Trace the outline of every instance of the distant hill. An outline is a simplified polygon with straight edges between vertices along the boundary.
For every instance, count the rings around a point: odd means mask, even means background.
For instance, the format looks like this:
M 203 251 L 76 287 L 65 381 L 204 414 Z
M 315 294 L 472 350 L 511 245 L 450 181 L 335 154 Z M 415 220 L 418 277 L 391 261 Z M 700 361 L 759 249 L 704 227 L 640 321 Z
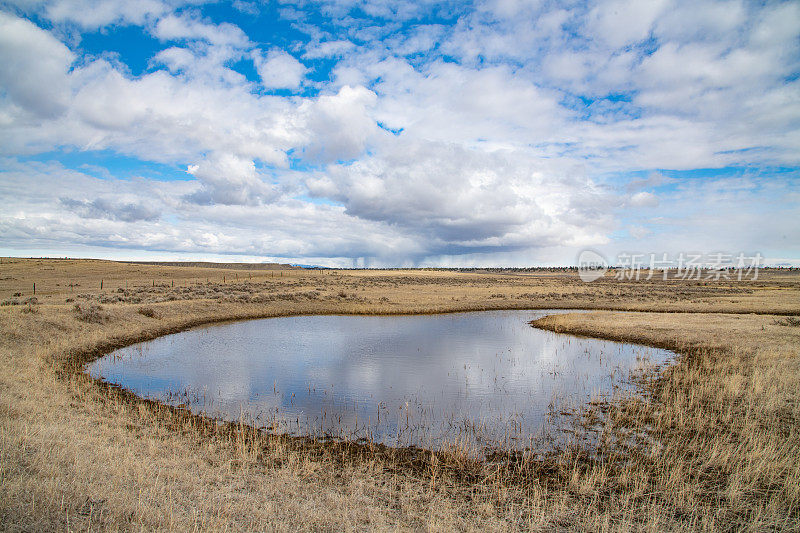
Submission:
M 326 270 L 328 270 L 332 268 L 323 266 L 306 264 L 292 264 L 288 266 L 304 269 Z
M 301 267 L 287 264 L 271 263 L 225 263 L 203 262 L 181 262 L 177 261 L 173 262 L 143 261 L 118 261 L 121 263 L 162 266 L 185 267 L 214 268 L 240 270 L 298 270 L 302 269 Z

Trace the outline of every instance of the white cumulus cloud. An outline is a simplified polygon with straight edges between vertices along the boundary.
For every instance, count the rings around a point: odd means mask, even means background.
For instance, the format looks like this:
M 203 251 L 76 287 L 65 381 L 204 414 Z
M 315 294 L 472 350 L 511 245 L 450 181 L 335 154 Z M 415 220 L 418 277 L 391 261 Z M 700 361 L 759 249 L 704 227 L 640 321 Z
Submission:
M 291 55 L 281 50 L 271 50 L 264 54 L 258 51 L 254 55 L 254 61 L 263 85 L 267 88 L 272 89 L 293 89 L 300 86 L 308 69 L 300 62 Z

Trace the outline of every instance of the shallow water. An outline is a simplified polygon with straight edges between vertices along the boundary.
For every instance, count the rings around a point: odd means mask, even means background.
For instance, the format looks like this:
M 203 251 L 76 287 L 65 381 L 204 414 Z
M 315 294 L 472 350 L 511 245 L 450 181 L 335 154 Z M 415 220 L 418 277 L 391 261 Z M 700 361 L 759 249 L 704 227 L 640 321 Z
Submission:
M 557 311 L 495 311 L 432 315 L 380 317 L 364 316 L 298 316 L 245 321 L 197 328 L 117 350 L 87 366 L 88 373 L 141 395 L 227 420 L 240 420 L 283 433 L 369 440 L 386 444 L 437 447 L 458 442 L 463 446 L 529 448 L 551 433 L 557 414 L 623 390 L 635 392 L 630 373 L 668 362 L 675 354 L 665 350 L 551 333 L 530 327 L 528 321 Z

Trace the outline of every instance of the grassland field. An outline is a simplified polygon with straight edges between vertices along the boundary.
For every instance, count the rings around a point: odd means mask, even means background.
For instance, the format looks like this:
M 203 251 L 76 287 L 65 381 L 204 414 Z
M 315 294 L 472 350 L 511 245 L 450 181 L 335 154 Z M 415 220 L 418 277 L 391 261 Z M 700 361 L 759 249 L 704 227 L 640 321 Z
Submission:
M 613 274 L 584 284 L 573 271 L 310 270 L 274 265 L 261 266 L 149 264 L 88 260 L 2 258 L 0 265 L 0 531 L 97 530 L 190 530 L 347 531 L 387 530 L 786 531 L 800 528 L 800 271 L 762 270 L 756 280 L 615 280 Z M 243 424 L 219 424 L 94 381 L 81 371 L 83 364 L 117 347 L 210 322 L 299 314 L 404 314 L 496 309 L 551 309 L 591 309 L 593 313 L 554 315 L 537 320 L 534 326 L 553 331 L 670 348 L 680 355 L 676 363 L 660 373 L 640 377 L 644 394 L 587 407 L 574 416 L 576 426 L 593 427 L 602 437 L 594 447 L 567 446 L 552 455 L 534 458 L 511 453 L 480 461 L 453 449 L 436 452 L 364 444 L 328 443 L 265 434 Z

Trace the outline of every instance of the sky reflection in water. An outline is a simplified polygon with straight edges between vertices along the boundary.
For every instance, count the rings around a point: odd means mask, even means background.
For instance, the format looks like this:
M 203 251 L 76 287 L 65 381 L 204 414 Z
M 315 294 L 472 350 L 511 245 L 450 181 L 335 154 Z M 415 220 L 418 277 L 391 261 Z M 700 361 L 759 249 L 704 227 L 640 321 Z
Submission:
M 494 311 L 435 315 L 390 317 L 342 316 L 302 316 L 255 320 L 198 328 L 120 349 L 88 366 L 89 373 L 141 395 L 229 420 L 243 420 L 284 433 L 325 435 L 353 439 L 366 438 L 392 445 L 419 445 L 433 448 L 452 441 L 481 446 L 500 445 L 524 448 L 547 427 L 547 415 L 632 386 L 627 381 L 631 370 L 668 361 L 674 354 L 664 350 L 550 333 L 533 328 L 527 323 L 546 311 Z

